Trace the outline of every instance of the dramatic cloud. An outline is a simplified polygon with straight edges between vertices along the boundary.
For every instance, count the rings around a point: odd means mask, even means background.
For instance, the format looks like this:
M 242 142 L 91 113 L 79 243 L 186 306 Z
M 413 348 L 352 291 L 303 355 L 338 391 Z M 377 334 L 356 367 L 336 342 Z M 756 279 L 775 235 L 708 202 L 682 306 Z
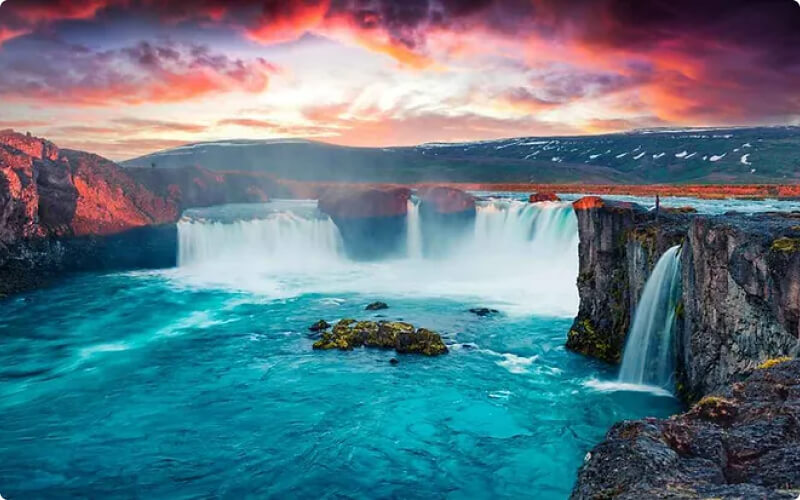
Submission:
M 258 0 L 74 0 L 9 0 L 0 7 L 0 99 L 15 106 L 3 120 L 24 120 L 35 106 L 107 109 L 98 128 L 127 126 L 110 120 L 111 106 L 169 106 L 169 112 L 188 113 L 230 134 L 301 134 L 354 143 L 444 139 L 560 131 L 597 132 L 656 124 L 729 125 L 796 122 L 800 111 L 800 8 L 793 0 L 639 0 Z M 268 115 L 235 115 L 246 106 L 242 99 L 218 100 L 222 109 L 190 104 L 231 94 L 246 95 L 274 107 Z M 214 135 L 214 127 L 162 128 L 141 124 L 141 132 L 203 137 Z M 136 114 L 137 120 L 154 120 L 151 116 Z M 421 91 L 412 79 L 428 84 Z M 280 63 L 280 72 L 266 60 Z
M 129 104 L 182 101 L 218 92 L 235 91 L 259 93 L 264 91 L 275 68 L 260 57 L 246 61 L 211 52 L 207 47 L 199 45 L 190 46 L 154 45 L 144 41 L 132 47 L 97 52 L 83 46 L 41 42 L 32 46 L 27 50 L 0 52 L 0 64 L 4 70 L 0 74 L 0 95 L 3 99 L 42 102 L 73 106 L 104 106 L 118 103 Z

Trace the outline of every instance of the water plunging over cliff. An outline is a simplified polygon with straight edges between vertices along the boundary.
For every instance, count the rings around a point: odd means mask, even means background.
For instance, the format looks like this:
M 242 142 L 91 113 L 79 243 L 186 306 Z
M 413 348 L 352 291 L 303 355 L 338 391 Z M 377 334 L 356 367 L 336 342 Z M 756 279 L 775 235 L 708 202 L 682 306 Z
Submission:
M 342 237 L 335 223 L 317 211 L 314 202 L 273 202 L 248 208 L 241 206 L 216 207 L 187 213 L 179 225 L 179 274 L 193 284 L 234 288 L 261 293 L 274 298 L 292 297 L 304 293 L 370 293 L 377 298 L 407 297 L 470 298 L 476 305 L 489 306 L 508 312 L 531 313 L 561 317 L 572 317 L 577 309 L 577 221 L 570 203 L 533 203 L 504 200 L 479 201 L 473 227 L 453 232 L 443 225 L 426 232 L 421 227 L 424 223 L 417 200 L 412 199 L 408 205 L 406 245 L 403 257 L 367 261 L 351 260 L 343 250 Z M 450 238 L 447 245 L 428 245 L 427 238 Z
M 334 223 L 328 217 L 320 217 L 315 214 L 313 204 L 301 203 L 293 204 L 289 210 L 279 204 L 276 209 L 257 214 L 207 210 L 188 214 L 178 223 L 179 237 L 178 265 L 182 267 L 199 266 L 248 265 L 254 268 L 271 268 L 282 270 L 317 268 L 342 259 L 342 246 L 339 233 Z M 248 210 L 239 205 L 238 210 Z
M 655 386 L 672 390 L 675 357 L 673 335 L 676 316 L 676 308 L 680 293 L 680 263 L 679 256 L 680 246 L 674 246 L 665 252 L 659 260 L 646 283 L 635 313 L 632 326 L 628 335 L 619 377 L 620 382 L 634 384 Z
M 407 245 L 407 255 L 411 258 L 422 258 L 422 230 L 419 211 L 419 200 L 413 198 L 408 200 L 407 211 L 407 223 L 406 221 L 407 233 L 406 239 Z

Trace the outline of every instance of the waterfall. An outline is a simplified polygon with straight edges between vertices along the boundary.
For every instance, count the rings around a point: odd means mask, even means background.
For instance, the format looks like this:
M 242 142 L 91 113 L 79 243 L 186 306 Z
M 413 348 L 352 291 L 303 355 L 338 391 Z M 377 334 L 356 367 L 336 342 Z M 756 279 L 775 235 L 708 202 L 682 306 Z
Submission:
M 665 252 L 659 260 L 647 281 L 635 312 L 632 326 L 628 335 L 619 377 L 620 382 L 671 389 L 673 384 L 674 361 L 675 357 L 673 335 L 676 316 L 676 308 L 680 295 L 680 263 L 679 256 L 680 246 L 674 246 Z
M 330 219 L 302 215 L 291 211 L 282 211 L 269 214 L 262 218 L 247 220 L 220 221 L 185 217 L 178 223 L 179 241 L 178 265 L 182 267 L 197 266 L 237 266 L 258 269 L 270 269 L 289 270 L 319 267 L 342 258 L 341 242 L 338 230 Z
M 424 217 L 415 198 L 408 205 L 406 257 L 365 262 L 347 258 L 338 228 L 330 218 L 319 213 L 315 202 L 277 200 L 263 204 L 213 207 L 187 211 L 179 224 L 179 267 L 175 274 L 181 283 L 244 290 L 275 298 L 293 297 L 304 293 L 337 294 L 362 293 L 367 289 L 377 297 L 444 297 L 470 301 L 480 306 L 494 307 L 510 314 L 540 314 L 546 316 L 573 317 L 577 310 L 578 239 L 577 219 L 570 203 L 530 203 L 510 200 L 482 200 L 477 203 L 474 226 L 457 220 L 450 228 L 447 221 L 426 232 Z M 447 245 L 430 245 L 445 240 Z M 443 251 L 427 251 L 431 246 Z
M 570 203 L 548 202 L 531 204 L 526 202 L 504 200 L 478 203 L 475 230 L 474 251 L 484 251 L 489 250 L 502 253 L 517 252 L 539 256 L 562 256 L 577 261 L 577 245 L 578 241 L 577 220 Z
M 407 218 L 406 222 L 407 228 L 407 256 L 410 258 L 422 258 L 423 254 L 422 247 L 422 242 L 423 238 L 419 212 L 419 200 L 409 199 L 407 207 Z

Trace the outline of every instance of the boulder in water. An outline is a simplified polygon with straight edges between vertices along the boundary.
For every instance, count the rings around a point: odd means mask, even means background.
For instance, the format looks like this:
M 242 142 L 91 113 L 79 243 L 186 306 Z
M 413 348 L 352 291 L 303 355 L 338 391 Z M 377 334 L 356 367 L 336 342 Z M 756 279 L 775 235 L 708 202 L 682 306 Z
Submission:
M 443 186 L 435 186 L 433 187 L 423 187 L 418 190 L 417 194 L 423 204 L 429 209 L 441 214 L 450 214 L 464 212 L 475 212 L 475 198 L 471 195 L 459 189 Z
M 385 302 L 377 301 L 366 306 L 365 310 L 370 311 L 374 311 L 388 309 L 389 307 Z
M 499 313 L 499 311 L 495 309 L 483 307 L 478 308 L 473 308 L 469 309 L 469 312 L 475 314 L 480 317 L 485 317 L 494 315 Z
M 330 328 L 331 325 L 326 321 L 321 319 L 313 324 L 309 327 L 309 330 L 313 332 L 317 332 L 324 331 Z
M 557 202 L 562 200 L 553 192 L 538 192 L 530 195 L 529 200 L 530 203 L 549 202 Z
M 403 322 L 391 322 L 357 321 L 353 319 L 343 319 L 334 326 L 331 332 L 323 331 L 319 340 L 312 345 L 314 349 L 325 350 L 332 349 L 351 350 L 357 347 L 371 347 L 387 349 L 394 349 L 400 353 L 417 353 L 429 356 L 435 356 L 448 352 L 447 348 L 438 333 L 422 328 L 416 329 L 413 325 Z

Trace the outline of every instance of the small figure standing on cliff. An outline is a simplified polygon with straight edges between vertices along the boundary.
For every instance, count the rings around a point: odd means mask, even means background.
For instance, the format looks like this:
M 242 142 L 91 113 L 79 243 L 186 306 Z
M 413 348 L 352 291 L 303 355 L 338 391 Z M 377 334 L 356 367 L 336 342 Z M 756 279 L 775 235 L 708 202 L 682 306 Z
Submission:
M 660 203 L 660 198 L 658 194 L 656 195 L 655 204 L 655 215 L 657 216 L 659 215 Z

